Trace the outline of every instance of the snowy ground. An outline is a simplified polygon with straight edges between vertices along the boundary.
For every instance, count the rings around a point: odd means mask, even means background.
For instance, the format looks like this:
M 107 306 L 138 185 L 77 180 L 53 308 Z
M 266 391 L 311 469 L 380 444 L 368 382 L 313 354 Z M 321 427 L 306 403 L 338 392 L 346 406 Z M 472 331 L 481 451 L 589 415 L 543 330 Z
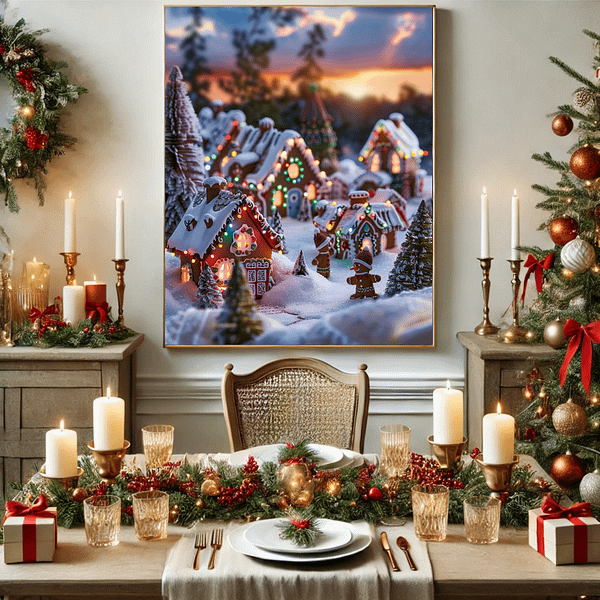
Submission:
M 382 280 L 374 286 L 381 298 L 375 299 L 349 300 L 356 287 L 345 282 L 354 273 L 351 269 L 352 261 L 331 259 L 331 277 L 327 279 L 316 273 L 316 267 L 310 263 L 317 253 L 313 241 L 314 225 L 283 217 L 282 222 L 288 251 L 286 255 L 274 254 L 272 274 L 276 284 L 258 302 L 265 332 L 253 343 L 264 345 L 431 345 L 433 341 L 433 304 L 432 287 L 414 292 L 407 291 L 389 298 L 383 296 L 389 273 L 405 236 L 404 232 L 396 232 L 397 246 L 374 257 L 371 274 L 379 274 Z M 199 310 L 193 307 L 197 288 L 192 281 L 181 284 L 179 272 L 179 259 L 167 252 L 165 260 L 165 340 L 167 345 L 210 345 L 218 309 Z M 306 264 L 310 272 L 308 276 L 293 276 L 292 270 L 300 249 L 303 250 Z M 417 209 L 419 200 L 409 202 L 409 220 Z

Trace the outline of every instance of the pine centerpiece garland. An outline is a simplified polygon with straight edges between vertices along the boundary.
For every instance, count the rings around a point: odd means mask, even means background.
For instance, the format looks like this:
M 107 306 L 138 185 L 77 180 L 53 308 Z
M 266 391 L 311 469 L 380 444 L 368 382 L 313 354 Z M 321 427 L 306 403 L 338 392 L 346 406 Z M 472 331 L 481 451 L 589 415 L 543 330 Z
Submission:
M 303 462 L 310 464 L 315 464 L 319 454 L 309 446 L 309 441 L 305 439 L 295 444 L 290 442 L 286 443 L 280 451 L 278 457 L 279 464 L 291 464 Z
M 317 525 L 316 520 L 310 509 L 302 509 L 297 508 L 288 510 L 287 515 L 288 521 L 280 525 L 281 529 L 280 538 L 286 540 L 290 540 L 298 546 L 305 547 L 310 547 L 314 546 L 318 537 L 322 533 Z
M 0 18 L 0 74 L 4 75 L 10 86 L 13 99 L 18 106 L 15 116 L 10 120 L 11 128 L 0 128 L 0 192 L 5 192 L 5 203 L 11 212 L 18 212 L 19 208 L 13 180 L 19 178 L 33 180 L 40 204 L 44 202 L 43 191 L 45 187 L 43 175 L 47 173 L 46 165 L 54 157 L 63 154 L 66 148 L 76 142 L 75 138 L 59 131 L 59 120 L 61 113 L 70 101 L 76 101 L 80 95 L 88 91 L 83 87 L 71 85 L 60 70 L 68 66 L 66 62 L 47 59 L 42 46 L 37 38 L 47 30 L 28 31 L 24 19 L 19 20 L 13 27 Z

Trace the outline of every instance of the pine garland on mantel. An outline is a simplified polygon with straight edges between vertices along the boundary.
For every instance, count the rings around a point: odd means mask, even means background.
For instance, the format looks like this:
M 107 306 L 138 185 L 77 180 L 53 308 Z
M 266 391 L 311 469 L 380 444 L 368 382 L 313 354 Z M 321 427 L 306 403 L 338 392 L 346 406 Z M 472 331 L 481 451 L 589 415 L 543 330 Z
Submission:
M 82 502 L 88 495 L 117 494 L 122 501 L 122 524 L 132 525 L 132 494 L 138 491 L 156 489 L 168 491 L 170 499 L 170 521 L 187 527 L 200 520 L 253 520 L 286 516 L 289 506 L 282 506 L 276 476 L 278 465 L 269 461 L 259 467 L 252 456 L 244 467 L 234 467 L 224 461 L 215 463 L 211 469 L 186 462 L 166 463 L 163 467 L 143 473 L 134 463 L 126 467 L 111 485 L 102 482 L 93 459 L 86 455 L 79 461 L 83 471 L 76 489 L 67 491 L 59 483 L 36 476 L 25 484 L 11 484 L 17 492 L 15 499 L 25 503 L 32 501 L 41 493 L 46 496 L 50 505 L 58 508 L 58 524 L 69 528 L 84 523 Z M 363 519 L 373 523 L 389 515 L 404 516 L 411 514 L 411 487 L 417 483 L 428 485 L 444 484 L 450 488 L 449 523 L 463 523 L 463 500 L 468 497 L 490 493 L 475 461 L 469 462 L 454 475 L 441 468 L 436 461 L 414 453 L 403 477 L 384 478 L 373 465 L 357 468 L 347 467 L 330 473 L 311 469 L 316 484 L 314 498 L 310 506 L 312 517 L 349 521 Z M 560 498 L 560 489 L 533 474 L 528 465 L 514 468 L 511 491 L 502 495 L 502 524 L 509 526 L 527 526 L 528 509 L 539 507 L 545 494 Z

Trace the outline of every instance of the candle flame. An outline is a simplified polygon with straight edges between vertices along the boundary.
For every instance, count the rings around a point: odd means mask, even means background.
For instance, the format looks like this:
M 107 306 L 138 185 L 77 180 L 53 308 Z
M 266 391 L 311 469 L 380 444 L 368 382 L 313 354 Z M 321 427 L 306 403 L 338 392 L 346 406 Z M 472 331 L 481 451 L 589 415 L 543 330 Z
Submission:
M 69 195 L 69 199 L 72 199 L 72 193 L 70 190 Z
M 93 277 L 94 283 L 96 280 L 96 276 L 94 273 Z
M 483 194 L 486 194 L 487 192 L 485 185 L 483 188 Z
M 107 387 L 107 398 L 110 398 L 110 387 Z
M 450 382 L 451 381 L 447 380 L 447 389 L 450 389 L 451 385 L 450 387 Z
M 37 263 L 35 255 L 33 258 L 33 262 L 35 263 L 36 261 Z
M 118 196 L 120 197 L 122 196 L 122 192 L 120 189 L 118 192 Z
M 61 420 L 60 423 L 60 428 L 62 432 L 64 429 L 64 420 Z
M 499 402 L 498 401 L 497 408 L 497 413 L 500 414 L 502 413 L 501 407 L 501 403 Z
M 516 187 L 513 192 L 513 195 L 516 196 L 517 196 L 517 192 Z

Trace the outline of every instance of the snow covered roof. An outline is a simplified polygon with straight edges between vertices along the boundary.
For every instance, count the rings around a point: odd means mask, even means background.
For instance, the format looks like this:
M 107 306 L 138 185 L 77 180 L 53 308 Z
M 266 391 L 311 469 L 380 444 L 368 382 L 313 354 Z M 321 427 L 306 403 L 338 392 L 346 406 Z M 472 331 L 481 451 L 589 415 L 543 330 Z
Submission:
M 206 155 L 210 157 L 212 155 L 219 152 L 218 146 L 223 144 L 226 140 L 226 136 L 230 134 L 231 130 L 236 126 L 244 127 L 246 118 L 245 115 L 241 110 L 235 109 L 225 112 L 219 112 L 215 118 L 211 108 L 204 107 L 200 112 L 198 116 L 198 120 L 202 137 L 206 144 Z
M 379 230 L 383 232 L 389 232 L 403 229 L 404 225 L 394 207 L 385 203 L 369 204 L 365 205 L 356 205 L 346 212 L 342 220 L 339 228 L 343 236 L 350 236 L 355 229 L 359 226 L 361 221 L 368 216 Z
M 364 171 L 353 181 L 353 187 L 358 188 L 367 182 L 372 182 L 378 188 L 384 188 L 391 185 L 393 179 L 391 174 L 385 171 Z
M 328 231 L 327 224 L 337 221 L 335 219 L 341 218 L 347 210 L 348 206 L 338 203 L 330 203 L 326 201 L 320 201 L 317 205 L 317 209 L 322 202 L 323 211 L 322 215 L 318 215 L 313 218 L 313 223 L 323 231 Z
M 371 203 L 392 201 L 399 202 L 406 204 L 406 201 L 401 194 L 400 194 L 395 190 L 391 188 L 379 188 L 374 190 L 374 194 L 370 200 Z
M 388 141 L 396 150 L 400 154 L 407 158 L 411 156 L 418 156 L 422 154 L 417 136 L 405 122 L 403 116 L 399 113 L 392 113 L 388 119 L 380 119 L 374 127 L 369 138 L 363 147 L 360 152 L 360 156 L 365 157 L 369 152 L 374 144 L 374 140 L 382 134 L 387 137 Z
M 264 217 L 258 210 L 253 200 L 241 192 L 233 193 L 227 190 L 221 190 L 213 200 L 208 202 L 205 189 L 196 198 L 190 205 L 181 221 L 169 239 L 167 245 L 168 250 L 198 253 L 202 260 L 218 243 L 222 243 L 222 236 L 228 226 L 237 216 L 238 212 L 246 209 L 265 239 L 273 249 L 279 250 L 281 243 L 279 236 L 270 226 Z
M 330 179 L 338 179 L 349 185 L 361 174 L 365 172 L 365 169 L 356 164 L 353 160 L 348 158 L 340 161 L 340 169 L 330 175 Z

